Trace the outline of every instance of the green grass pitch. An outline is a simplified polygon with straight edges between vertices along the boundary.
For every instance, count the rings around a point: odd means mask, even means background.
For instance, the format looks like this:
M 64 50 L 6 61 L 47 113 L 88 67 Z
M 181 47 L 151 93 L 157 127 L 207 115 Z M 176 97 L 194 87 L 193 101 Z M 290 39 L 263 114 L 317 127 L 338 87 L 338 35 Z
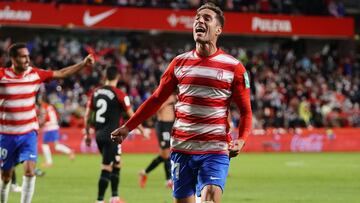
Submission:
M 264 154 L 242 154 L 231 161 L 231 166 L 222 203 L 238 203 L 243 202 L 256 203 L 360 203 L 360 153 L 320 153 L 276 154 L 272 153 Z M 33 199 L 33 203 L 90 203 L 95 202 L 97 193 L 97 182 L 100 171 L 100 155 L 78 155 L 74 161 L 68 160 L 66 156 L 58 155 L 54 157 L 54 167 L 45 170 L 46 176 L 37 178 L 35 195 Z M 123 168 L 121 172 L 120 195 L 129 203 L 138 203 L 142 202 L 153 203 L 172 203 L 171 191 L 165 187 L 165 178 L 162 165 L 157 168 L 149 175 L 147 188 L 141 189 L 138 185 L 138 172 L 148 164 L 155 155 L 151 154 L 123 154 Z M 10 193 L 9 203 L 20 202 L 20 193 Z M 18 182 L 21 182 L 22 166 L 17 166 Z M 108 203 L 110 192 L 109 187 L 105 197 Z M 40 156 L 39 165 L 42 159 Z

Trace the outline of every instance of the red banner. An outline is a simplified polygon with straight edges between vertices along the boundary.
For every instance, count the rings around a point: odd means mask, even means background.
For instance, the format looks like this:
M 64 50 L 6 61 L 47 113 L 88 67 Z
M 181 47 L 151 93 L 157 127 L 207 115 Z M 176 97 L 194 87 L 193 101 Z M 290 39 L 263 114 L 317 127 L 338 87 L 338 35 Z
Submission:
M 255 129 L 249 138 L 244 149 L 247 152 L 265 152 L 269 151 L 276 152 L 337 152 L 360 151 L 360 128 L 337 128 L 333 129 L 298 129 L 293 132 L 288 132 L 280 129 L 272 129 L 258 133 Z
M 339 152 L 360 151 L 360 128 L 337 128 L 333 129 L 299 129 L 294 132 L 289 132 L 279 129 L 270 129 L 266 131 L 262 130 L 253 130 L 252 134 L 249 138 L 244 149 L 245 152 Z M 151 140 L 145 140 L 141 135 L 132 135 L 126 139 L 122 146 L 122 150 L 126 153 L 157 153 L 159 149 L 157 140 L 154 129 L 150 132 Z M 83 135 L 81 128 L 73 128 L 63 128 L 60 130 L 61 138 L 60 142 L 66 144 L 72 148 L 78 153 L 97 153 L 97 146 L 94 140 L 91 147 L 84 146 Z
M 189 10 L 185 10 L 134 8 L 113 7 L 105 6 L 67 5 L 62 5 L 56 6 L 52 4 L 26 3 L 12 3 L 2 2 L 0 5 L 0 24 L 7 25 L 28 26 L 73 27 L 97 29 L 143 30 L 155 30 L 185 32 L 191 32 L 195 11 Z M 354 18 L 317 17 L 313 16 L 298 16 L 276 15 L 250 14 L 227 12 L 225 14 L 226 20 L 224 32 L 228 34 L 251 35 L 284 36 L 318 37 L 329 38 L 351 38 L 354 34 Z

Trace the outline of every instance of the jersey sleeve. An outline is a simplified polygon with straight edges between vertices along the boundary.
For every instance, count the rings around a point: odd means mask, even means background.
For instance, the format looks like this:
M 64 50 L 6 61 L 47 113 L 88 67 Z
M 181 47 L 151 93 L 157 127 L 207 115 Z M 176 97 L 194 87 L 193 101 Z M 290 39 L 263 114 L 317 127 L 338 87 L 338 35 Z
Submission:
M 4 68 L 2 67 L 0 67 L 0 78 L 1 80 L 4 76 Z
M 52 79 L 54 74 L 55 73 L 51 70 L 46 70 L 37 68 L 35 69 L 38 74 L 40 77 L 41 82 L 48 81 Z
M 120 90 L 116 88 L 113 88 L 113 89 L 116 94 L 118 101 L 126 111 L 130 109 L 131 107 L 130 99 L 128 95 L 124 93 Z
M 157 112 L 157 111 L 166 100 L 174 91 L 178 83 L 178 81 L 176 77 L 175 78 L 174 70 L 176 61 L 174 59 L 169 65 L 167 69 L 162 76 L 158 87 L 155 91 L 137 110 L 134 114 L 125 124 L 125 126 L 127 126 L 130 131 L 137 127 L 141 123 L 152 115 Z
M 239 133 L 239 138 L 246 140 L 250 133 L 252 125 L 252 114 L 250 98 L 250 83 L 248 75 L 245 68 L 244 68 L 242 64 L 239 64 L 235 69 L 235 73 L 232 92 L 233 92 L 233 100 L 239 108 L 240 112 Z

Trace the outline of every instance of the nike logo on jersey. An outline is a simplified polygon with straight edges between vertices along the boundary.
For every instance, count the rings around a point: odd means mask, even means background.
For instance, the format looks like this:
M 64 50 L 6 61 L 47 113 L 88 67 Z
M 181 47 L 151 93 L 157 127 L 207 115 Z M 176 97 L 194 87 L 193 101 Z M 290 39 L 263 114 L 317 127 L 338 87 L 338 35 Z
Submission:
M 210 180 L 217 180 L 221 178 L 210 176 Z
M 108 11 L 103 12 L 96 15 L 91 16 L 89 10 L 86 10 L 83 17 L 83 21 L 84 25 L 88 26 L 89 27 L 94 25 L 98 23 L 108 17 L 115 13 L 117 10 L 116 8 Z

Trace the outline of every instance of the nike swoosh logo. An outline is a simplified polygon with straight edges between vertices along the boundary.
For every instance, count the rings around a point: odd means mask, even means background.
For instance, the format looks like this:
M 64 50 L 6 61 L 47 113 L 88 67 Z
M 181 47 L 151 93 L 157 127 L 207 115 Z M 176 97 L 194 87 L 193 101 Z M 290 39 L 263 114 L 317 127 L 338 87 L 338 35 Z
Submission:
M 86 10 L 83 17 L 83 21 L 84 25 L 89 26 L 89 27 L 94 25 L 98 23 L 108 17 L 115 13 L 117 10 L 116 8 L 105 12 L 103 12 L 99 14 L 91 16 L 89 10 Z
M 221 178 L 210 176 L 211 181 L 212 180 L 217 180 Z

